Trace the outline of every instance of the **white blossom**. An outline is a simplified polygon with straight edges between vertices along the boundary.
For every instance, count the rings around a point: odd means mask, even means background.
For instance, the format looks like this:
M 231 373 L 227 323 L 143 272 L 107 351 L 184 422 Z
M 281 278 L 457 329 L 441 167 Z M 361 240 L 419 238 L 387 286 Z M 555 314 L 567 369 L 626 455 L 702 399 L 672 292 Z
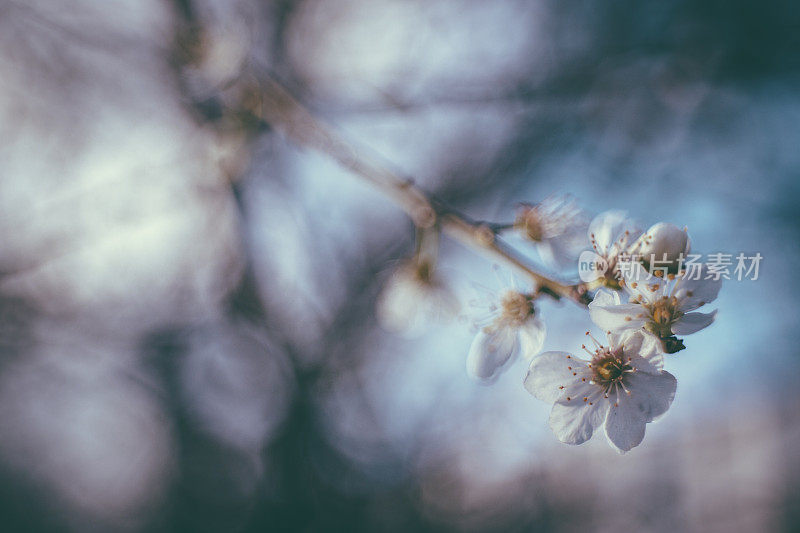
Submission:
M 620 276 L 619 266 L 620 262 L 628 257 L 631 248 L 641 232 L 624 211 L 613 210 L 599 214 L 594 218 L 589 227 L 589 240 L 598 257 L 594 267 L 600 269 L 593 277 L 600 280 L 604 286 L 616 289 L 620 288 L 619 280 Z
M 499 374 L 501 370 L 511 363 L 520 355 L 526 358 L 531 358 L 540 351 L 544 342 L 546 331 L 544 323 L 538 318 L 534 302 L 534 295 L 518 291 L 516 287 L 512 287 L 488 296 L 485 301 L 478 303 L 475 307 L 484 307 L 484 312 L 476 322 L 478 331 L 471 345 L 467 359 L 467 372 L 471 377 L 482 380 L 490 380 Z
M 639 256 L 645 265 L 649 266 L 651 272 L 660 268 L 670 272 L 677 272 L 682 262 L 691 251 L 691 242 L 686 230 L 665 222 L 660 222 L 648 229 L 637 241 L 633 248 L 633 252 Z
M 715 300 L 721 287 L 721 280 L 704 279 L 705 268 L 701 269 L 698 279 L 687 276 L 685 272 L 664 277 L 653 276 L 640 264 L 634 262 L 626 272 L 623 287 L 630 296 L 629 303 L 623 303 L 618 293 L 599 291 L 589 306 L 590 315 L 595 324 L 607 331 L 619 332 L 643 329 L 661 339 L 667 339 L 675 335 L 687 335 L 698 331 L 713 323 L 717 310 L 707 313 L 694 311 L 702 306 Z
M 566 195 L 556 195 L 545 198 L 542 202 L 534 205 L 523 204 L 518 212 L 514 225 L 524 238 L 534 243 L 543 262 L 552 268 L 560 269 L 572 266 L 579 253 L 586 246 L 586 235 L 587 221 L 583 212 L 576 204 L 572 198 Z
M 646 424 L 662 416 L 669 409 L 675 394 L 677 382 L 674 376 L 661 369 L 662 360 L 657 344 L 651 337 L 632 331 L 621 335 L 609 334 L 607 347 L 592 339 L 596 346 L 592 353 L 584 346 L 591 359 L 586 360 L 566 352 L 544 352 L 533 359 L 524 382 L 525 388 L 538 399 L 554 404 L 549 419 L 549 425 L 558 439 L 566 444 L 579 445 L 590 439 L 597 428 L 603 425 L 609 443 L 622 454 L 643 442 Z
M 459 302 L 448 286 L 435 276 L 432 266 L 426 261 L 410 260 L 399 267 L 387 282 L 378 298 L 377 307 L 377 318 L 382 327 L 389 331 L 411 337 L 421 334 L 431 322 L 440 322 L 456 316 L 459 310 Z

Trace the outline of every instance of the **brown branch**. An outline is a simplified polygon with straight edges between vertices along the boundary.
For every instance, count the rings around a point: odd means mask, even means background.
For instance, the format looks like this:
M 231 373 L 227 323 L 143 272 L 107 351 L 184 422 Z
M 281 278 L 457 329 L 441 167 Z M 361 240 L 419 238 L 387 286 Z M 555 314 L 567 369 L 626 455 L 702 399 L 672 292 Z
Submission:
M 438 225 L 445 234 L 469 247 L 478 250 L 493 260 L 504 263 L 520 272 L 532 280 L 537 288 L 537 292 L 547 294 L 555 298 L 567 298 L 581 305 L 588 304 L 586 289 L 583 284 L 571 285 L 562 283 L 539 272 L 529 265 L 510 247 L 499 238 L 497 229 L 488 224 L 474 222 L 450 208 L 440 208 L 435 200 L 415 185 L 412 180 L 400 177 L 380 164 L 370 160 L 317 119 L 284 88 L 276 80 L 268 79 L 262 81 L 256 90 L 258 97 L 245 99 L 254 103 L 249 110 L 271 126 L 280 131 L 299 145 L 317 150 L 327 155 L 381 191 L 398 204 L 420 228 L 429 228 Z

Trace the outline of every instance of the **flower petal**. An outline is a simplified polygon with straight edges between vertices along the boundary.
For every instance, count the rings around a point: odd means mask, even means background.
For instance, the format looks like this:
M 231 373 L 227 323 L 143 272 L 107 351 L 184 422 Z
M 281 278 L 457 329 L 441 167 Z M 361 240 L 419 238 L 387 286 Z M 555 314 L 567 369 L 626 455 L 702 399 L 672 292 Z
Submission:
M 565 389 L 578 381 L 583 377 L 587 377 L 588 372 L 587 361 L 577 358 L 566 352 L 549 351 L 538 355 L 532 360 L 527 374 L 523 382 L 524 386 L 532 395 L 541 400 L 550 403 L 555 403 L 563 394 Z
M 567 444 L 578 445 L 590 439 L 595 429 L 602 424 L 610 403 L 604 398 L 602 388 L 590 383 L 588 378 L 586 382 L 579 381 L 568 387 L 563 395 L 554 405 L 549 418 L 549 425 L 558 439 Z
M 652 259 L 657 260 L 656 267 L 670 267 L 672 271 L 676 271 L 681 257 L 686 257 L 690 251 L 689 237 L 687 231 L 669 223 L 660 222 L 650 227 L 636 243 L 636 252 L 653 267 Z
M 603 255 L 610 250 L 615 241 L 627 231 L 630 231 L 629 242 L 633 242 L 633 239 L 640 233 L 624 211 L 616 210 L 610 210 L 602 213 L 596 216 L 589 225 L 589 233 L 597 247 L 597 251 Z
M 637 298 L 646 303 L 653 303 L 663 295 L 665 291 L 666 283 L 663 279 L 652 275 L 638 262 L 628 262 L 620 265 L 622 275 L 624 282 L 623 287 L 633 300 Z
M 630 356 L 632 361 L 632 365 L 641 371 L 653 373 L 656 373 L 663 368 L 664 361 L 663 354 L 663 346 L 661 340 L 654 335 L 648 332 L 642 332 L 642 342 L 637 356 Z
M 479 331 L 472 343 L 467 359 L 467 373 L 474 378 L 482 380 L 488 380 L 494 377 L 502 367 L 512 360 L 519 348 L 519 340 L 516 330 L 509 327 L 493 328 L 489 327 Z
M 700 272 L 698 277 L 701 279 L 690 279 L 682 278 L 677 281 L 676 288 L 673 295 L 679 300 L 679 309 L 683 312 L 695 310 L 703 305 L 714 301 L 717 297 L 722 284 L 722 280 L 702 279 L 707 275 L 707 270 L 704 265 Z M 693 277 L 696 275 L 691 273 Z
M 589 305 L 589 310 L 590 316 L 593 322 L 605 331 L 620 331 L 641 328 L 645 322 L 644 310 L 642 306 L 638 304 L 600 305 L 593 302 Z
M 546 327 L 543 321 L 534 317 L 529 319 L 519 328 L 518 332 L 520 343 L 520 351 L 522 356 L 529 360 L 541 351 L 546 335 Z
M 612 349 L 622 347 L 623 351 L 623 357 L 631 362 L 633 366 L 642 371 L 656 373 L 663 367 L 663 357 L 661 353 L 661 343 L 658 338 L 642 329 L 636 330 L 627 330 L 620 332 L 612 332 L 608 334 L 609 345 Z
M 378 321 L 382 327 L 388 331 L 408 337 L 415 337 L 423 333 L 431 322 L 443 322 L 457 315 L 460 306 L 457 299 L 448 286 L 435 279 L 427 281 L 420 280 L 414 270 L 418 266 L 407 264 L 400 267 L 390 278 L 378 298 L 376 313 Z
M 621 301 L 619 294 L 615 291 L 600 289 L 595 295 L 592 304 L 597 306 L 601 306 L 620 305 Z
M 583 227 L 575 229 L 571 228 L 565 232 L 546 239 L 538 244 L 536 248 L 543 262 L 550 268 L 556 270 L 564 270 L 570 268 L 575 268 L 579 254 L 587 247 L 586 230 L 585 224 Z
M 636 404 L 645 417 L 646 422 L 650 422 L 662 416 L 669 408 L 675 396 L 677 381 L 673 375 L 665 371 L 661 371 L 656 374 L 638 371 L 626 376 L 625 384 L 630 392 L 628 399 Z
M 627 357 L 638 356 L 642 348 L 644 341 L 644 335 L 641 330 L 626 330 L 620 333 L 614 333 L 608 334 L 609 347 L 613 350 L 621 347 L 623 350 L 623 354 Z
M 611 398 L 614 402 L 610 407 L 605 422 L 606 435 L 610 444 L 621 453 L 625 452 L 640 444 L 644 437 L 646 422 L 646 416 L 637 403 L 631 400 L 625 392 L 619 389 Z
M 398 333 L 416 332 L 421 330 L 421 321 L 420 302 L 426 297 L 418 284 L 396 273 L 389 281 L 382 292 L 377 303 L 377 317 L 382 327 L 391 332 Z
M 710 313 L 694 312 L 688 313 L 679 318 L 671 327 L 672 331 L 675 335 L 686 335 L 694 333 L 710 325 L 714 321 L 717 311 L 717 309 Z
M 556 270 L 558 270 L 566 267 L 567 265 L 562 258 L 558 256 L 558 252 L 550 241 L 545 240 L 536 244 L 536 249 L 543 263 L 549 268 Z

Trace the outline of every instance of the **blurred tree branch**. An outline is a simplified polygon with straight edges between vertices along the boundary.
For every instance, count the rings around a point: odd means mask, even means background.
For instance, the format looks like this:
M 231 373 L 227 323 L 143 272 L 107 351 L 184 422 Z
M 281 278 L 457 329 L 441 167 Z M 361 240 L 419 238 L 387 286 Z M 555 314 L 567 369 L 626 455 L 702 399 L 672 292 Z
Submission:
M 545 293 L 556 299 L 565 298 L 586 306 L 591 299 L 584 283 L 568 284 L 544 274 L 532 266 L 516 251 L 499 237 L 505 225 L 473 220 L 416 185 L 413 179 L 400 176 L 346 141 L 339 134 L 316 118 L 271 72 L 262 73 L 242 72 L 239 77 L 223 90 L 224 94 L 194 102 L 195 112 L 223 129 L 235 129 L 246 136 L 255 136 L 267 129 L 274 128 L 300 146 L 313 149 L 326 155 L 383 193 L 406 212 L 417 228 L 434 229 L 485 255 L 518 271 L 533 282 L 537 294 Z M 175 41 L 177 67 L 201 63 L 204 45 L 203 27 L 193 11 L 190 1 L 176 1 L 176 8 L 180 22 Z
M 413 179 L 403 178 L 360 153 L 350 144 L 320 122 L 281 85 L 270 77 L 261 82 L 245 100 L 249 104 L 251 112 L 265 122 L 279 130 L 299 145 L 317 150 L 327 155 L 381 191 L 399 205 L 411 218 L 416 226 L 422 228 L 438 227 L 445 234 L 467 246 L 480 251 L 492 259 L 505 264 L 521 272 L 533 281 L 539 292 L 545 293 L 557 299 L 566 298 L 585 306 L 588 302 L 588 295 L 584 284 L 569 285 L 547 276 L 529 265 L 510 247 L 500 239 L 498 225 L 475 221 L 438 201 L 414 184 Z

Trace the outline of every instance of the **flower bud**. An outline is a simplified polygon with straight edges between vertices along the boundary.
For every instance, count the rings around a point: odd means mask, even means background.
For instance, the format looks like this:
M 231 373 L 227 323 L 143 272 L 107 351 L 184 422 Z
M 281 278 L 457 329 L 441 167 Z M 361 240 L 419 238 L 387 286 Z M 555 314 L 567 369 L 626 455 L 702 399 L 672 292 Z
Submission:
M 666 268 L 668 272 L 677 272 L 680 262 L 690 252 L 690 240 L 686 230 L 669 223 L 660 222 L 654 225 L 640 237 L 634 250 L 641 258 L 643 263 L 652 271 L 662 271 Z

